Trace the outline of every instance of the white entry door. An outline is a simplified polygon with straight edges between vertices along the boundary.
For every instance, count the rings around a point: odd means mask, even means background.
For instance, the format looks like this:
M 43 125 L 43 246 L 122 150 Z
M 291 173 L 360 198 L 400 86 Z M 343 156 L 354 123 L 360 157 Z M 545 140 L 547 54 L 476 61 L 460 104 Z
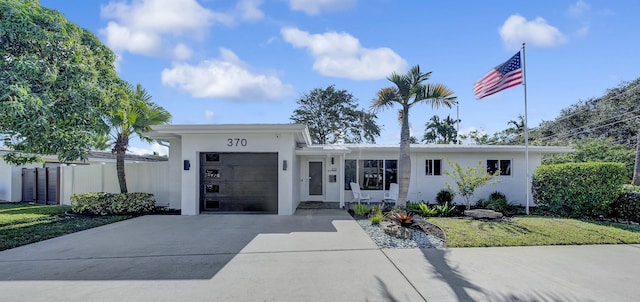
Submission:
M 305 183 L 306 199 L 310 201 L 324 201 L 324 192 L 325 188 L 324 179 L 324 160 L 308 160 L 306 165 L 307 175 L 307 180 Z

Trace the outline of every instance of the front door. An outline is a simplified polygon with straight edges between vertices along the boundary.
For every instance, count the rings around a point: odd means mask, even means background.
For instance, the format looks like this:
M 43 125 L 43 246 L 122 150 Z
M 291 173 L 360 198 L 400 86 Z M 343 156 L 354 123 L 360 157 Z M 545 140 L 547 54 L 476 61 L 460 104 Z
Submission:
M 324 179 L 323 175 L 324 165 L 324 161 L 320 160 L 309 160 L 307 168 L 308 173 L 307 192 L 307 199 L 313 201 L 324 201 Z

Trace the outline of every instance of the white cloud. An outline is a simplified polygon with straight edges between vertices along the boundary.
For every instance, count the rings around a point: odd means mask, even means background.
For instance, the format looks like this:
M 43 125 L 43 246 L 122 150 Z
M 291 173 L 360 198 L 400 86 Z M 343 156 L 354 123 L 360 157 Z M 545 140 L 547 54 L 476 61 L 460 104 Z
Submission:
M 499 29 L 499 33 L 504 44 L 508 49 L 516 49 L 520 47 L 523 42 L 525 42 L 529 45 L 541 47 L 553 47 L 565 42 L 565 36 L 555 27 L 547 23 L 543 18 L 539 17 L 532 21 L 528 21 L 523 17 L 519 15 L 511 15 Z
M 576 31 L 576 35 L 579 37 L 584 37 L 588 35 L 590 28 L 589 24 L 585 23 Z
M 282 28 L 281 33 L 285 41 L 298 48 L 307 48 L 314 59 L 313 69 L 326 76 L 359 80 L 371 80 L 384 78 L 394 72 L 400 72 L 406 68 L 407 62 L 390 48 L 380 48 L 372 49 L 362 47 L 358 39 L 346 33 L 329 32 L 322 34 L 313 34 L 294 28 Z
M 167 85 L 181 89 L 190 93 L 194 98 L 224 98 L 240 100 L 274 99 L 292 95 L 294 91 L 290 85 L 282 83 L 278 77 L 273 75 L 252 73 L 247 67 L 231 50 L 220 48 L 220 58 L 204 61 L 197 65 L 192 65 L 184 63 L 174 63 L 173 68 L 162 70 L 162 82 Z
M 207 122 L 212 122 L 214 119 L 215 114 L 214 111 L 209 110 L 205 110 L 204 115 L 205 113 L 205 118 Z
M 568 9 L 567 8 L 567 13 L 570 17 L 579 18 L 584 16 L 590 9 L 590 5 L 584 1 L 583 0 L 579 0 L 574 4 L 570 5 Z
M 174 56 L 178 59 L 184 60 L 190 58 L 192 54 L 192 50 L 187 46 L 185 44 L 179 43 L 174 49 Z
M 352 6 L 356 3 L 356 0 L 290 0 L 289 6 L 293 10 L 306 12 L 309 15 L 318 15 L 321 11 L 334 10 L 341 10 L 346 9 Z
M 129 147 L 127 153 L 131 154 L 142 155 L 151 155 L 155 152 L 159 155 L 163 156 L 164 155 L 168 155 L 168 148 L 159 144 L 155 142 L 151 144 L 150 148 Z
M 236 7 L 237 13 L 242 20 L 246 20 L 253 21 L 262 19 L 264 17 L 264 13 L 259 8 L 263 1 L 261 0 L 242 0 L 237 3 Z
M 125 52 L 153 56 L 176 56 L 184 60 L 186 46 L 181 39 L 192 40 L 199 40 L 203 39 L 209 28 L 216 24 L 232 26 L 239 20 L 246 20 L 255 21 L 263 18 L 264 14 L 259 8 L 263 0 L 242 0 L 233 8 L 227 12 L 223 13 L 211 10 L 202 6 L 195 0 L 149 0 L 119 1 L 114 0 L 101 7 L 101 16 L 109 21 L 107 26 L 99 31 L 105 37 L 107 45 L 116 52 Z

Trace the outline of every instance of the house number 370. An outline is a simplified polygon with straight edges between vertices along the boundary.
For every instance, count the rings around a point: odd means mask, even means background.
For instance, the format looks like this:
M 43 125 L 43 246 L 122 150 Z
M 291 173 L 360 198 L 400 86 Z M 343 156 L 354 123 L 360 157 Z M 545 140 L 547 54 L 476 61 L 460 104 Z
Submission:
M 228 138 L 227 141 L 227 146 L 230 147 L 236 147 L 240 146 L 244 147 L 247 146 L 247 139 L 245 138 Z

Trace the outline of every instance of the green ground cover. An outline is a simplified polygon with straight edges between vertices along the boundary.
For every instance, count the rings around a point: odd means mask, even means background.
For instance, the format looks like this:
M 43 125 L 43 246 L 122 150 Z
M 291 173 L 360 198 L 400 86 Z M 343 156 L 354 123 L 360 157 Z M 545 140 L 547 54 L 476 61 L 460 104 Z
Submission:
M 452 218 L 429 218 L 428 221 L 442 228 L 447 233 L 447 247 L 477 247 L 510 246 L 558 245 L 609 244 L 632 243 L 640 243 L 640 226 L 609 222 L 591 221 L 563 218 L 532 216 L 513 217 L 510 222 L 490 222 L 466 219 Z
M 67 206 L 45 206 L 22 203 L 0 203 L 0 251 L 48 239 L 80 231 L 131 218 L 131 216 L 122 215 L 120 216 L 86 217 L 70 217 L 65 215 L 65 211 L 67 211 L 71 208 Z

